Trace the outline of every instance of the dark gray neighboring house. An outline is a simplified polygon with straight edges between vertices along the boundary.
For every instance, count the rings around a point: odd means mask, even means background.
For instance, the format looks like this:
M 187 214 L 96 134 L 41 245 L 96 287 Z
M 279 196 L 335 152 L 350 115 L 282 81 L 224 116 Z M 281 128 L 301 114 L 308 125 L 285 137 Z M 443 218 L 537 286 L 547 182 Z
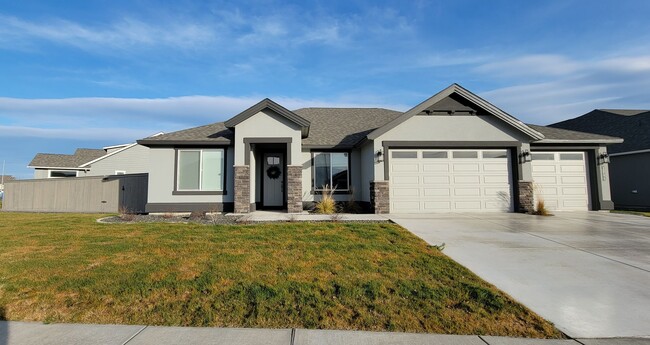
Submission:
M 624 139 L 623 143 L 611 145 L 608 149 L 611 161 L 610 169 L 612 197 L 617 209 L 650 210 L 650 110 L 597 109 L 578 117 L 550 125 L 550 127 L 575 130 L 619 137 Z

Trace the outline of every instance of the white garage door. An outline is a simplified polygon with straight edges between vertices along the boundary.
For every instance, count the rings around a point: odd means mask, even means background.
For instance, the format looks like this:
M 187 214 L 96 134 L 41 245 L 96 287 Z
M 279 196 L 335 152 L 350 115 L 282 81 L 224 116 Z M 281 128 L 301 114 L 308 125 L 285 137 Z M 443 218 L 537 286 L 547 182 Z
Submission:
M 390 181 L 390 203 L 391 213 L 410 213 L 457 212 L 511 211 L 511 180 L 509 151 L 505 149 L 481 150 L 464 149 L 466 150 L 444 149 L 414 150 L 400 149 L 390 151 L 389 177 Z
M 589 202 L 588 183 L 586 161 L 584 152 L 532 152 L 532 173 L 536 198 L 543 198 L 547 208 L 551 210 L 586 210 L 590 209 Z

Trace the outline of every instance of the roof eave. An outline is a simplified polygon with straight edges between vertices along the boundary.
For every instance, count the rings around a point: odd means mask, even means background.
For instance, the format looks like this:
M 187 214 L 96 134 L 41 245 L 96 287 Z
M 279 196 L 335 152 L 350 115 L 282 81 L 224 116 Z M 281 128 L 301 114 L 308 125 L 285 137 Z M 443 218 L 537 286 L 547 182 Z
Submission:
M 567 139 L 544 139 L 532 142 L 531 144 L 535 144 L 540 143 L 540 144 L 555 143 L 562 144 L 566 143 L 571 144 L 571 143 L 590 144 L 615 144 L 622 143 L 624 139 L 581 139 L 577 140 Z
M 136 142 L 143 146 L 149 147 L 156 146 L 195 146 L 199 145 L 214 146 L 230 146 L 233 142 L 230 140 L 218 140 L 220 141 L 212 140 L 213 141 L 207 140 L 149 140 L 143 139 Z
M 79 167 L 65 167 L 45 166 L 36 166 L 28 165 L 27 168 L 42 169 L 52 169 L 71 170 L 75 170 L 84 171 L 89 170 L 91 169 Z

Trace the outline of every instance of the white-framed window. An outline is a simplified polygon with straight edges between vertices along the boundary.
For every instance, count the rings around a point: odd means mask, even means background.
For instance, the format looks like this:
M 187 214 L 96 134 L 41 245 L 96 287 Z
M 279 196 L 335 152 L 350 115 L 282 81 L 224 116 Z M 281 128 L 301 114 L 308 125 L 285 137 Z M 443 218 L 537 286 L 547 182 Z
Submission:
M 177 172 L 176 191 L 223 191 L 224 181 L 224 170 L 225 154 L 224 149 L 183 149 L 178 151 Z
M 313 154 L 313 185 L 315 191 L 322 191 L 326 186 L 337 191 L 349 191 L 349 152 L 318 152 Z
M 49 170 L 48 175 L 49 178 L 62 178 L 77 177 L 77 171 L 71 170 Z
M 126 171 L 122 170 L 115 170 L 115 175 L 125 175 L 126 173 Z

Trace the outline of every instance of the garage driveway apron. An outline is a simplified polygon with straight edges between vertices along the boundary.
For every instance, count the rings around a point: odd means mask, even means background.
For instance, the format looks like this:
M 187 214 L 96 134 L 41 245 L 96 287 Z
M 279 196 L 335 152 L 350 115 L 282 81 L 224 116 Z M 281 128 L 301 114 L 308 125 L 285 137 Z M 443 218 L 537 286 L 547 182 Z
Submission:
M 391 219 L 431 244 L 447 243 L 444 253 L 507 293 L 556 325 L 560 330 L 573 337 L 601 337 L 650 336 L 650 218 L 602 212 L 557 212 L 553 217 L 542 217 L 511 213 L 480 214 L 390 215 Z

